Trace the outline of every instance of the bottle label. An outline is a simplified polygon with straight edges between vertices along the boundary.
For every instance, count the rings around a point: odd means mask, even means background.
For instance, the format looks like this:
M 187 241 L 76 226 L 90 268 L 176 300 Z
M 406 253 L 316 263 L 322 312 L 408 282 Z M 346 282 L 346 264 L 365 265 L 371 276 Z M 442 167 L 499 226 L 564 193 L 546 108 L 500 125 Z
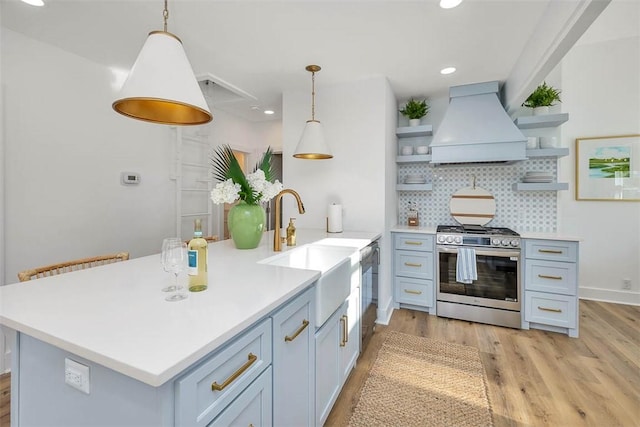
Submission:
M 188 272 L 187 270 L 188 275 L 193 276 L 197 276 L 198 272 L 198 251 L 196 250 L 189 250 L 188 253 Z

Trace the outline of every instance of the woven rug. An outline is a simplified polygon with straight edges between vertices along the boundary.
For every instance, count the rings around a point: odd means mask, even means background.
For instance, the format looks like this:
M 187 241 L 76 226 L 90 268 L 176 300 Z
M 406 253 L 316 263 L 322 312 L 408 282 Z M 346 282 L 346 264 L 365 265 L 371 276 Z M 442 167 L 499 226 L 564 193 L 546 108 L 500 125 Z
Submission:
M 349 424 L 354 427 L 363 426 L 474 426 L 493 426 L 491 409 L 486 390 L 486 376 L 477 348 L 394 332 L 389 332 L 370 371 Z

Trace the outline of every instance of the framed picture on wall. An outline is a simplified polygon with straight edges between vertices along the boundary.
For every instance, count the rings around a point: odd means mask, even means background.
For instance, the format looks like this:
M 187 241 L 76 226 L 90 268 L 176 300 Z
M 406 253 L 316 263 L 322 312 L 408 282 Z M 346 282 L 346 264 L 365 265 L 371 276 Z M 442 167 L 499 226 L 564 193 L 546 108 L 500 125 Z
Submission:
M 576 139 L 576 179 L 575 196 L 576 200 L 605 201 L 640 201 L 640 135 L 620 135 L 618 136 L 590 137 Z

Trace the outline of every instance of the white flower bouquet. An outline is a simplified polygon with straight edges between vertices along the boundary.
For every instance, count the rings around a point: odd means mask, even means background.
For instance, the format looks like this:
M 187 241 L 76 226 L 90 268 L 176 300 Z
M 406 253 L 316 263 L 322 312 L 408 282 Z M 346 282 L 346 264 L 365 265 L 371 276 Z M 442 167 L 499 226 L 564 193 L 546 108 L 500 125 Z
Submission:
M 211 199 L 215 204 L 230 203 L 241 200 L 251 205 L 267 202 L 278 194 L 284 188 L 278 180 L 273 178 L 273 171 L 271 163 L 272 151 L 270 147 L 266 150 L 261 160 L 256 165 L 253 172 L 245 176 L 230 146 L 224 145 L 217 148 L 211 161 L 214 168 L 214 176 L 218 182 L 211 192 Z

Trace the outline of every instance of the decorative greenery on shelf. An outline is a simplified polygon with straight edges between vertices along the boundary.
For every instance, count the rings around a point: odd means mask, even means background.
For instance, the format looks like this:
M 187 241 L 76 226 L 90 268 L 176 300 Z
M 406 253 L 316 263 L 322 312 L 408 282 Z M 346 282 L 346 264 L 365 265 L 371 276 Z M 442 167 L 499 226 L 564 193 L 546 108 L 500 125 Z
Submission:
M 411 98 L 402 109 L 399 110 L 399 112 L 410 119 L 420 119 L 428 114 L 429 109 L 429 105 L 427 104 L 426 99 L 419 101 Z
M 214 170 L 212 175 L 219 182 L 211 192 L 211 199 L 215 204 L 232 203 L 239 199 L 251 205 L 267 202 L 281 191 L 283 186 L 276 178 L 274 181 L 274 171 L 271 161 L 273 152 L 269 146 L 256 166 L 253 173 L 245 175 L 230 145 L 222 145 L 216 149 L 213 156 L 210 160 Z
M 561 102 L 559 94 L 560 95 L 561 91 L 557 89 L 547 85 L 545 81 L 532 92 L 522 105 L 523 107 L 533 108 L 545 106 L 553 106 L 555 101 Z

